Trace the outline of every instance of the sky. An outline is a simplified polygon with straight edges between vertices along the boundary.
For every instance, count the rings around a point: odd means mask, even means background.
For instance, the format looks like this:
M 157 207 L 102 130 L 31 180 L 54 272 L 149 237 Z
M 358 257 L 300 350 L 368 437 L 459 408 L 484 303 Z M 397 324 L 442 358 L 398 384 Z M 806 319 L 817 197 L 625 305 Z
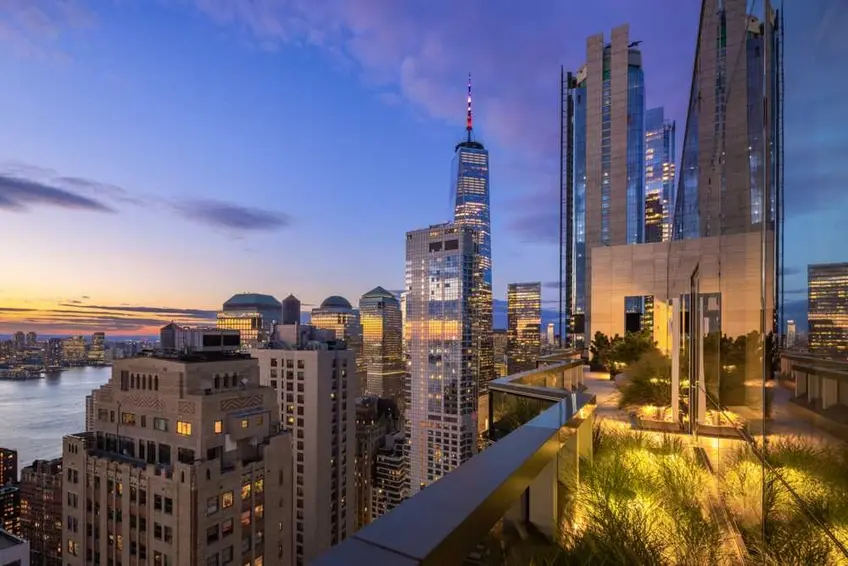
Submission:
M 503 299 L 510 281 L 543 281 L 547 308 L 555 309 L 557 271 L 559 68 L 576 69 L 583 63 L 586 37 L 629 22 L 631 39 L 641 41 L 648 107 L 662 106 L 683 132 L 699 14 L 698 2 L 599 0 L 588 2 L 325 0 L 0 0 L 0 72 L 2 76 L 0 141 L 0 334 L 29 329 L 50 335 L 105 330 L 114 336 L 152 333 L 165 320 L 204 321 L 233 294 L 246 291 L 299 296 L 306 309 L 337 293 L 356 303 L 361 294 L 378 285 L 395 290 L 403 286 L 405 232 L 450 219 L 449 167 L 454 145 L 464 134 L 466 76 L 474 75 L 475 137 L 490 149 L 492 238 L 495 298 Z M 848 27 L 848 9 L 837 0 L 787 0 L 786 108 L 787 288 L 794 303 L 804 300 L 807 263 L 848 259 L 839 245 L 846 238 L 848 159 L 848 76 L 832 72 L 848 58 L 848 41 L 836 30 Z

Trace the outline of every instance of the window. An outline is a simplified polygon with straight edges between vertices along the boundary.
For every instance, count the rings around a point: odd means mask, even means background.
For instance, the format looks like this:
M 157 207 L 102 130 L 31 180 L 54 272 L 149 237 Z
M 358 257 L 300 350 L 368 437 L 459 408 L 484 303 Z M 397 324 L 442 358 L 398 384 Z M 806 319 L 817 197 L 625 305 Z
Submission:
M 264 557 L 260 556 L 254 559 L 254 566 L 263 566 L 264 563 L 263 558 Z
M 255 506 L 254 514 L 257 520 L 264 516 L 264 506 L 263 504 L 259 504 Z
M 233 506 L 234 500 L 234 496 L 233 491 L 228 491 L 223 494 L 222 499 L 222 508 L 226 509 Z
M 216 420 L 214 423 L 214 434 L 221 434 L 223 431 L 223 424 L 221 420 Z
M 181 435 L 187 436 L 191 436 L 192 425 L 190 422 L 178 420 L 177 423 L 177 433 Z
M 158 494 L 154 494 L 154 510 L 157 511 L 162 511 L 163 501 L 163 500 L 162 496 Z
M 300 369 L 304 369 L 305 366 L 304 361 L 305 360 L 297 360 L 297 368 Z
M 264 423 L 264 419 L 261 415 L 257 417 L 257 425 L 260 426 Z
M 233 532 L 234 527 L 234 523 L 233 519 L 228 519 L 223 521 L 221 525 L 221 532 L 222 538 L 231 535 Z
M 161 524 L 160 523 L 154 522 L 154 538 L 158 540 L 161 540 L 163 536 L 163 529 Z
M 122 424 L 127 425 L 136 425 L 136 415 L 132 413 L 128 413 L 122 412 L 121 417 Z
M 222 560 L 222 564 L 225 565 L 232 562 L 233 558 L 233 547 L 229 546 L 222 551 L 221 556 Z
M 262 493 L 264 490 L 264 479 L 262 478 L 258 478 L 254 483 L 254 492 L 257 494 Z
M 206 566 L 219 566 L 219 557 L 218 553 L 216 553 L 207 558 L 206 562 Z
M 241 517 L 241 522 L 242 526 L 246 528 L 250 526 L 251 522 L 251 510 L 249 509 L 247 510 L 242 512 Z
M 170 497 L 165 497 L 164 500 L 164 512 L 169 515 L 173 514 L 173 501 Z
M 242 419 L 241 422 L 241 428 L 246 429 L 249 427 L 249 419 Z
M 173 539 L 173 531 L 172 527 L 168 526 L 164 526 L 164 538 L 165 542 L 170 543 L 172 543 Z
M 167 432 L 168 430 L 168 420 L 164 418 L 154 417 L 153 424 L 153 428 L 160 431 Z
M 207 528 L 207 544 L 213 543 L 219 540 L 219 527 L 217 524 Z
M 249 480 L 244 483 L 242 487 L 241 494 L 242 500 L 246 500 L 250 498 L 251 492 L 251 481 Z
M 211 497 L 207 499 L 207 515 L 215 514 L 218 510 L 218 498 L 216 495 L 215 497 Z

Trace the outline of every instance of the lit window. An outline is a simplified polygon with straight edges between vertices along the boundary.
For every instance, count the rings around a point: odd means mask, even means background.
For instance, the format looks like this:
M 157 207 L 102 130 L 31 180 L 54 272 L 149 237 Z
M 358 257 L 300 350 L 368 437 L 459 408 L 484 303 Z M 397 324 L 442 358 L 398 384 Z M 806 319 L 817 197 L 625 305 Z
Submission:
M 241 422 L 241 426 L 244 430 L 245 429 L 249 427 L 249 419 L 242 419 Z
M 249 509 L 243 512 L 242 511 L 241 519 L 241 523 L 243 527 L 249 527 L 251 523 L 251 512 Z
M 183 421 L 177 420 L 177 433 L 181 435 L 187 436 L 191 436 L 191 430 L 192 426 L 190 422 Z
M 264 557 L 260 556 L 255 559 L 254 560 L 254 566 L 263 566 L 264 562 L 263 563 L 263 558 Z
M 260 504 L 255 506 L 254 514 L 257 519 L 259 519 L 263 517 L 264 513 L 264 504 Z
M 241 492 L 242 501 L 250 498 L 251 492 L 251 483 L 252 482 L 248 481 L 243 484 Z
M 221 434 L 223 430 L 223 424 L 221 420 L 216 420 L 214 423 L 214 433 L 217 434 Z
M 261 479 L 257 479 L 254 483 L 254 492 L 258 494 L 263 492 L 264 490 L 264 478 L 259 478 Z
M 259 416 L 257 419 L 257 425 L 261 426 L 263 424 L 264 420 L 263 416 Z
M 223 494 L 222 499 L 222 508 L 228 508 L 232 506 L 234 502 L 234 495 L 233 491 L 228 491 Z

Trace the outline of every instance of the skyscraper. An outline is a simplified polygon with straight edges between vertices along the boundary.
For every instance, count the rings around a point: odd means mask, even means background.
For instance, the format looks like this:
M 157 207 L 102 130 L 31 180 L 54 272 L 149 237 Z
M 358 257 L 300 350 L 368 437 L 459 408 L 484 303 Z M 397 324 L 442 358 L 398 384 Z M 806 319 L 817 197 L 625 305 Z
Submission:
M 366 372 L 366 387 L 367 393 L 385 398 L 390 398 L 402 405 L 405 370 L 402 347 L 402 320 L 399 302 L 395 296 L 381 287 L 377 287 L 363 295 L 360 299 L 359 307 L 362 332 L 362 351 Z
M 791 348 L 795 346 L 796 341 L 797 337 L 797 333 L 796 324 L 794 320 L 787 320 L 786 329 L 786 340 L 785 345 L 787 348 Z
M 91 342 L 88 357 L 89 362 L 95 364 L 101 364 L 105 362 L 105 355 L 106 351 L 105 342 L 105 332 L 96 332 L 91 335 Z
M 637 47 L 638 42 L 630 42 L 628 25 L 623 25 L 613 29 L 610 42 L 606 43 L 601 33 L 587 38 L 586 62 L 573 77 L 570 73 L 564 86 L 563 130 L 569 149 L 563 157 L 563 174 L 564 230 L 571 233 L 573 241 L 564 242 L 569 248 L 561 253 L 569 258 L 563 268 L 570 288 L 561 290 L 568 295 L 569 304 L 562 307 L 567 311 L 571 330 L 576 344 L 585 344 L 591 304 L 591 254 L 593 248 L 645 242 L 645 210 L 644 170 L 645 162 L 645 94 L 641 52 Z
M 53 460 L 35 460 L 31 465 L 22 469 L 20 486 L 21 494 L 21 536 L 30 542 L 31 563 L 46 566 L 62 566 L 62 533 L 64 520 L 63 513 L 63 494 L 62 490 L 63 480 L 63 470 L 61 457 Z
M 546 333 L 546 338 L 548 346 L 554 346 L 556 341 L 555 334 L 555 326 L 553 322 L 549 322 L 547 326 Z
M 17 482 L 18 474 L 17 468 L 18 464 L 18 454 L 16 450 L 4 448 L 0 447 L 0 486 L 8 484 L 13 484 Z
M 409 361 L 406 412 L 407 458 L 409 473 L 409 489 L 412 494 L 453 470 L 476 453 L 478 364 L 468 362 L 475 348 L 473 310 L 470 304 L 474 297 L 475 270 L 479 265 L 479 258 L 475 251 L 475 229 L 448 223 L 406 233 L 406 323 L 408 331 Z
M 808 305 L 809 347 L 812 352 L 840 356 L 848 355 L 848 263 L 808 265 Z
M 507 299 L 508 319 L 508 374 L 514 374 L 534 368 L 540 353 L 541 299 L 541 283 L 514 283 L 508 285 Z
M 92 563 L 153 564 L 162 565 L 247 563 L 292 564 L 292 434 L 281 430 L 275 390 L 260 386 L 257 361 L 220 344 L 221 330 L 185 330 L 199 335 L 194 344 L 220 343 L 189 352 L 136 357 L 116 361 L 109 381 L 94 392 L 97 417 L 94 431 L 65 436 L 63 451 L 63 562 L 72 566 Z
M 281 324 L 286 325 L 299 324 L 301 316 L 301 303 L 294 295 L 290 294 L 282 301 L 282 317 Z
M 478 391 L 481 395 L 486 391 L 488 381 L 494 378 L 494 366 L 492 336 L 493 321 L 492 304 L 492 266 L 489 179 L 489 155 L 482 143 L 473 139 L 471 80 L 469 74 L 468 87 L 466 125 L 466 139 L 456 145 L 452 162 L 451 195 L 454 206 L 454 222 L 457 228 L 466 227 L 473 229 L 474 244 L 476 248 L 471 291 L 468 304 L 472 327 L 471 363 L 476 366 Z
M 217 315 L 217 329 L 238 330 L 241 336 L 241 344 L 244 349 L 255 348 L 268 340 L 273 329 L 273 324 L 281 322 L 283 317 L 282 305 L 277 299 L 270 295 L 255 293 L 241 293 L 233 296 L 224 303 L 221 310 Z
M 362 328 L 358 311 L 354 310 L 349 301 L 342 296 L 330 296 L 323 301 L 320 306 L 311 311 L 311 324 L 318 329 L 334 331 L 336 340 L 345 340 L 348 350 L 353 351 L 356 361 L 356 373 L 362 375 L 364 381 L 365 364 L 362 354 Z
M 260 384 L 273 388 L 279 403 L 275 408 L 283 428 L 290 432 L 294 451 L 294 548 L 295 564 L 308 564 L 324 551 L 353 534 L 356 520 L 355 480 L 354 476 L 356 428 L 355 403 L 358 393 L 358 383 L 354 375 L 355 357 L 341 342 L 308 339 L 280 347 L 255 349 L 250 353 L 258 359 Z
M 659 107 L 647 110 L 645 119 L 645 242 L 655 242 L 666 241 L 670 238 L 671 200 L 675 177 L 675 121 L 666 121 L 664 117 L 664 107 Z

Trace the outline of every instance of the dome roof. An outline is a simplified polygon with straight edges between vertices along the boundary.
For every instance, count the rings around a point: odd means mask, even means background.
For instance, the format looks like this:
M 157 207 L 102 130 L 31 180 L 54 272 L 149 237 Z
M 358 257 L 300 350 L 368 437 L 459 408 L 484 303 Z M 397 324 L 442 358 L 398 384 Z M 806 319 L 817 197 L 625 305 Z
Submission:
M 340 296 L 330 296 L 323 301 L 320 308 L 325 309 L 331 308 L 344 309 L 352 309 L 352 307 L 348 300 Z
M 281 303 L 277 299 L 270 295 L 254 293 L 242 293 L 235 295 L 225 302 L 223 306 L 224 310 L 235 308 L 256 307 L 281 307 Z
M 392 293 L 386 290 L 380 286 L 378 286 L 363 295 L 362 298 L 384 298 L 397 299 L 397 297 Z

